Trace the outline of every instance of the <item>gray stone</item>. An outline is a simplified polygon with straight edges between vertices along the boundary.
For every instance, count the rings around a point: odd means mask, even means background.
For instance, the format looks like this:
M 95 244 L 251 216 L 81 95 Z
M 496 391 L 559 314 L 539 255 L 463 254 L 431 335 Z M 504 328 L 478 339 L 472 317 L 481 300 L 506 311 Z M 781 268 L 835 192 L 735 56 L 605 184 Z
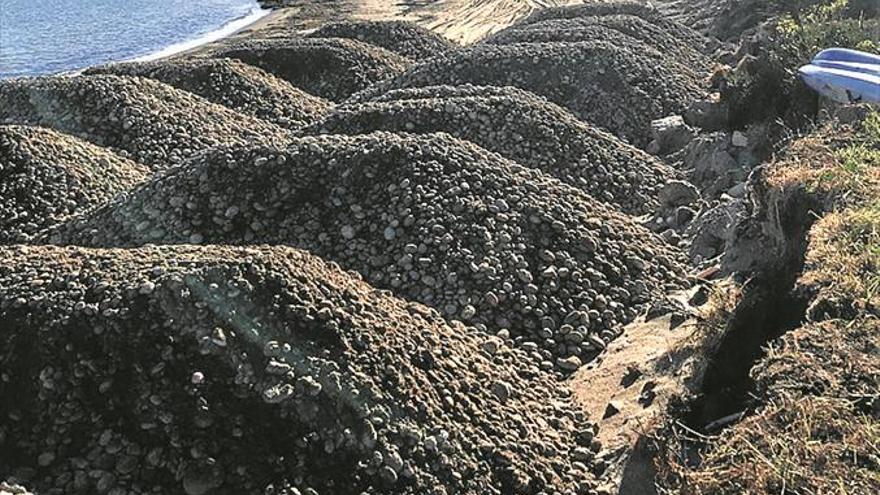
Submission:
M 678 115 L 675 115 L 655 120 L 651 122 L 651 128 L 652 136 L 657 145 L 657 152 L 664 155 L 677 152 L 682 149 L 694 138 L 695 134 L 694 130 L 686 124 L 682 116 Z
M 573 372 L 579 369 L 583 364 L 580 358 L 576 356 L 571 356 L 564 358 L 557 358 L 556 363 L 557 367 L 565 371 Z
M 669 208 L 692 205 L 701 199 L 700 191 L 690 182 L 675 180 L 667 183 L 660 191 L 658 197 L 661 203 L 664 208 Z

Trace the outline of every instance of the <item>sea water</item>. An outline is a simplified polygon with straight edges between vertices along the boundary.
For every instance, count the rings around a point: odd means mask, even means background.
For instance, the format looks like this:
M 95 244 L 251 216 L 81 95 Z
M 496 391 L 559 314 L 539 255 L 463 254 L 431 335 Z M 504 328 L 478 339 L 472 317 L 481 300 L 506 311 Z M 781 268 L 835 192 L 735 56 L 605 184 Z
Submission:
M 0 0 L 0 77 L 39 75 L 70 71 L 110 61 L 159 58 L 223 37 L 245 26 L 267 13 L 259 8 L 256 0 Z

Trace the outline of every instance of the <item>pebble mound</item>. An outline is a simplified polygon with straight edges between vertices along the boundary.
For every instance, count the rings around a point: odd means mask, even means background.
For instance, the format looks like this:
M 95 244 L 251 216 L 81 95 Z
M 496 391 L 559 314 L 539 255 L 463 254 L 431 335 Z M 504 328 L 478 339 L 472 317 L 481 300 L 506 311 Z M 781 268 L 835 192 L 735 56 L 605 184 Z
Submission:
M 581 17 L 590 17 L 614 15 L 634 15 L 653 22 L 663 21 L 664 17 L 658 10 L 646 2 L 638 0 L 600 0 L 568 5 L 538 9 L 517 23 L 521 25 L 531 24 L 553 19 L 569 19 Z
M 285 38 L 254 41 L 220 52 L 216 56 L 238 59 L 248 64 L 259 67 L 311 94 L 337 102 L 341 101 L 375 83 L 399 75 L 410 64 L 409 60 L 383 48 L 355 40 L 338 38 Z
M 655 33 L 658 28 L 663 34 L 658 34 L 664 38 L 671 36 L 688 46 L 710 54 L 713 49 L 713 42 L 699 31 L 692 28 L 690 24 L 674 20 L 647 3 L 639 0 L 613 0 L 611 1 L 582 3 L 537 10 L 527 17 L 516 24 L 517 28 L 553 20 L 570 20 L 585 19 L 589 21 L 606 18 L 602 23 L 629 32 L 628 28 L 624 28 L 624 24 L 614 19 L 621 16 L 626 18 L 635 17 L 641 18 L 654 27 L 647 32 Z M 646 35 L 635 31 L 631 36 L 641 37 Z
M 272 122 L 286 128 L 296 129 L 313 122 L 332 108 L 332 104 L 327 100 L 311 95 L 264 71 L 236 60 L 191 58 L 151 62 L 118 63 L 89 69 L 86 74 L 114 74 L 122 76 L 139 76 L 157 80 L 181 90 L 201 96 L 209 101 L 248 115 Z
M 43 126 L 76 136 L 100 146 L 109 147 L 120 154 L 155 169 L 167 168 L 205 149 L 222 144 L 245 143 L 251 142 L 265 144 L 288 136 L 288 132 L 270 123 L 241 114 L 151 79 L 102 75 L 70 77 L 46 77 L 0 81 L 0 122 Z
M 466 84 L 516 87 L 533 92 L 570 110 L 586 121 L 603 127 L 641 147 L 650 142 L 650 122 L 669 115 L 682 113 L 687 105 L 703 93 L 700 81 L 676 71 L 644 43 L 624 40 L 622 36 L 613 42 L 603 40 L 590 42 L 521 43 L 505 45 L 482 44 L 416 65 L 400 76 L 356 95 L 352 101 L 364 101 L 389 90 L 416 87 Z
M 362 274 L 372 285 L 392 290 L 397 296 L 434 306 L 444 315 L 514 339 L 546 368 L 575 366 L 593 355 L 617 334 L 620 325 L 632 321 L 653 297 L 681 283 L 680 255 L 642 227 L 575 188 L 464 141 L 442 134 L 416 136 L 375 133 L 354 137 L 334 135 L 296 139 L 287 148 L 247 147 L 215 150 L 138 188 L 130 197 L 73 220 L 49 235 L 50 242 L 105 247 L 133 246 L 148 243 L 286 244 L 299 247 Z M 568 364 L 553 360 L 571 358 Z
M 0 470 L 44 494 L 90 493 L 397 494 L 487 494 L 588 493 L 594 487 L 591 442 L 596 430 L 571 403 L 568 392 L 547 374 L 522 368 L 524 353 L 445 321 L 432 309 L 395 299 L 305 252 L 283 247 L 166 246 L 124 250 L 13 246 L 0 249 L 0 318 L 3 322 L 0 391 L 0 446 L 15 446 L 15 455 L 0 455 Z
M 610 2 L 595 2 L 542 9 L 536 11 L 515 25 L 521 27 L 553 20 L 576 19 L 584 19 L 588 22 L 597 22 L 620 29 L 632 36 L 649 38 L 653 36 L 659 37 L 654 43 L 661 43 L 660 38 L 666 39 L 670 36 L 691 49 L 695 49 L 710 54 L 712 42 L 698 31 L 680 22 L 673 20 L 647 3 L 636 1 L 612 1 Z M 632 23 L 631 17 L 637 17 L 647 22 L 648 26 Z M 630 30 L 644 28 L 645 32 Z M 627 22 L 620 21 L 627 18 Z M 645 42 L 652 42 L 647 38 Z
M 144 180 L 149 172 L 144 166 L 118 156 L 108 151 L 75 138 L 42 128 L 0 124 L 0 244 L 23 242 L 40 230 L 58 223 L 71 215 L 100 205 L 119 193 L 128 190 Z
M 422 60 L 448 52 L 456 48 L 455 44 L 440 35 L 413 23 L 401 21 L 347 21 L 328 24 L 311 33 L 308 37 L 313 38 L 339 38 L 354 39 L 380 47 L 414 60 Z
M 594 127 L 579 120 L 567 111 L 544 99 L 515 88 L 457 87 L 442 86 L 388 92 L 378 102 L 344 105 L 305 131 L 312 134 L 362 134 L 379 130 L 418 133 L 444 132 L 476 144 L 531 168 L 535 168 L 578 188 L 631 214 L 651 213 L 658 205 L 656 198 L 661 186 L 677 175 L 675 171 L 645 153 Z
M 699 35 L 682 26 L 676 26 L 666 22 L 659 25 L 634 15 L 607 15 L 599 16 L 552 19 L 522 25 L 516 24 L 485 40 L 484 43 L 505 44 L 529 42 L 540 42 L 612 40 L 619 38 L 623 35 L 626 40 L 636 40 L 647 45 L 678 65 L 676 69 L 686 73 L 693 73 L 700 76 L 707 76 L 711 69 L 712 63 L 710 58 L 699 49 L 707 42 L 697 43 Z

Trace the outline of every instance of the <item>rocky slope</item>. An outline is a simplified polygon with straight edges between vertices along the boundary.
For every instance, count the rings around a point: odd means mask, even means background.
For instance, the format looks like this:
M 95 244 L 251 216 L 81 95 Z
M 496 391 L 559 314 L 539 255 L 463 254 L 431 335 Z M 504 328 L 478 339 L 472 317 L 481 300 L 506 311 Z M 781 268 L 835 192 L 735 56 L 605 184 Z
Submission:
M 297 129 L 313 122 L 332 107 L 330 101 L 311 95 L 264 71 L 236 60 L 224 59 L 188 59 L 139 63 L 122 63 L 93 68 L 86 71 L 87 74 L 109 74 L 150 78 L 204 98 L 209 101 L 248 115 L 268 121 L 289 129 Z
M 49 77 L 0 81 L 0 122 L 43 126 L 76 136 L 99 146 L 109 147 L 126 157 L 155 169 L 167 168 L 213 146 L 232 143 L 268 143 L 289 135 L 283 129 L 267 122 L 235 112 L 191 94 L 150 79 L 109 75 L 90 75 L 73 77 Z
M 379 130 L 413 133 L 445 132 L 555 177 L 631 214 L 649 213 L 658 207 L 657 195 L 660 187 L 676 176 L 676 172 L 650 156 L 607 133 L 578 119 L 565 110 L 533 94 L 510 87 L 448 86 L 433 86 L 422 88 L 391 91 L 364 103 L 341 105 L 325 118 L 306 129 L 305 133 L 361 134 Z
M 126 246 L 156 243 L 292 244 L 362 273 L 370 283 L 432 306 L 450 319 L 458 319 L 495 334 L 512 335 L 546 368 L 572 369 L 615 337 L 620 324 L 631 321 L 653 298 L 682 283 L 679 254 L 645 229 L 578 190 L 470 144 L 444 135 L 413 136 L 376 133 L 357 137 L 331 136 L 297 139 L 284 148 L 246 148 L 219 149 L 155 179 L 122 200 L 62 226 L 47 238 L 53 242 L 98 246 Z
M 144 166 L 118 156 L 106 150 L 74 138 L 44 128 L 12 125 L 0 125 L 0 211 L 0 244 L 25 241 L 40 230 L 57 224 L 72 215 L 97 207 L 116 195 L 130 189 L 147 178 L 149 170 Z
M 496 44 L 481 44 L 465 48 L 449 56 L 430 60 L 416 65 L 392 80 L 375 86 L 355 96 L 354 101 L 364 101 L 390 90 L 440 85 L 457 85 L 466 84 L 500 86 L 512 86 L 532 92 L 568 109 L 583 120 L 605 128 L 639 146 L 648 145 L 650 121 L 672 114 L 683 114 L 687 103 L 699 97 L 702 92 L 701 83 L 696 75 L 674 71 L 660 54 L 643 43 L 620 34 L 617 39 L 596 38 L 590 41 L 570 42 Z
M 678 64 L 676 68 L 685 73 L 693 71 L 708 73 L 711 67 L 710 57 L 704 53 L 707 42 L 698 35 L 682 25 L 654 16 L 646 18 L 631 14 L 562 16 L 555 18 L 545 14 L 539 17 L 516 24 L 484 40 L 485 43 L 504 44 L 528 42 L 589 41 L 599 39 L 615 39 L 623 35 L 623 39 L 636 40 L 648 46 Z
M 0 248 L 0 318 L 3 322 L 0 392 L 0 472 L 29 480 L 39 493 L 389 493 L 488 493 L 587 492 L 594 484 L 588 467 L 593 426 L 572 408 L 565 391 L 543 375 L 522 373 L 523 354 L 445 321 L 435 311 L 391 297 L 306 253 L 288 248 L 154 247 L 131 250 L 96 250 L 42 246 Z
M 413 60 L 422 60 L 447 53 L 456 47 L 452 42 L 433 32 L 411 23 L 399 21 L 370 21 L 352 22 L 340 22 L 324 25 L 307 36 L 311 38 L 342 38 L 358 40 L 376 46 L 383 48 Z
M 341 101 L 372 84 L 399 74 L 411 63 L 408 59 L 378 46 L 343 38 L 284 38 L 250 41 L 219 52 L 215 56 L 237 59 L 263 69 L 309 93 L 336 102 Z

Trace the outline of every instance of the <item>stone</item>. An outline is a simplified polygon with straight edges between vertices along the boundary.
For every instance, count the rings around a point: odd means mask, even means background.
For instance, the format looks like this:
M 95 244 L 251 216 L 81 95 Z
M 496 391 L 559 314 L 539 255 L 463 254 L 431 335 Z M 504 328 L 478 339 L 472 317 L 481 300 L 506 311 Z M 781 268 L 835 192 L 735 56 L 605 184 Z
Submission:
M 695 131 L 686 124 L 683 117 L 679 115 L 675 115 L 652 121 L 651 126 L 652 137 L 657 144 L 657 152 L 664 155 L 674 153 L 684 148 L 695 136 Z
M 203 383 L 205 379 L 205 377 L 203 373 L 199 371 L 197 371 L 192 374 L 191 379 L 191 383 L 195 385 L 199 385 Z
M 664 208 L 670 208 L 693 205 L 701 199 L 700 193 L 696 186 L 686 181 L 675 180 L 667 183 L 660 191 L 658 197 L 661 203 Z
M 619 413 L 621 409 L 621 405 L 615 401 L 610 401 L 607 405 L 605 410 L 603 414 L 603 419 L 607 419 L 614 416 Z
M 222 484 L 222 479 L 217 471 L 209 466 L 192 466 L 186 470 L 183 479 L 183 487 L 186 495 L 206 495 L 217 488 Z
M 501 381 L 496 381 L 491 385 L 490 389 L 493 394 L 497 399 L 503 403 L 507 401 L 511 394 L 511 387 L 509 383 Z
M 711 196 L 716 195 L 726 190 L 741 179 L 744 171 L 732 153 L 730 135 L 720 132 L 701 136 L 692 141 L 685 150 L 683 162 L 684 167 L 689 170 L 692 182 L 702 190 L 704 194 Z
M 384 483 L 388 485 L 392 485 L 396 484 L 398 479 L 398 475 L 392 467 L 388 466 L 383 466 L 380 470 L 379 474 Z
M 557 358 L 556 363 L 557 367 L 565 371 L 572 372 L 577 371 L 583 364 L 580 358 L 576 356 L 570 356 L 566 358 Z
M 745 147 L 749 146 L 749 140 L 745 133 L 737 130 L 733 132 L 731 139 L 731 144 L 736 147 Z
M 686 206 L 682 206 L 675 209 L 675 215 L 673 225 L 675 228 L 679 228 L 688 224 L 692 220 L 696 217 L 697 213 L 694 209 Z
M 46 467 L 50 465 L 54 462 L 55 458 L 55 454 L 52 452 L 44 452 L 38 457 L 37 462 L 38 460 L 38 465 L 42 467 Z
M 727 190 L 726 194 L 733 198 L 740 199 L 744 198 L 746 193 L 746 182 L 741 182 L 736 184 Z
M 726 128 L 729 120 L 729 109 L 727 105 L 716 98 L 697 100 L 690 104 L 684 114 L 683 118 L 687 124 L 709 131 L 718 131 Z

